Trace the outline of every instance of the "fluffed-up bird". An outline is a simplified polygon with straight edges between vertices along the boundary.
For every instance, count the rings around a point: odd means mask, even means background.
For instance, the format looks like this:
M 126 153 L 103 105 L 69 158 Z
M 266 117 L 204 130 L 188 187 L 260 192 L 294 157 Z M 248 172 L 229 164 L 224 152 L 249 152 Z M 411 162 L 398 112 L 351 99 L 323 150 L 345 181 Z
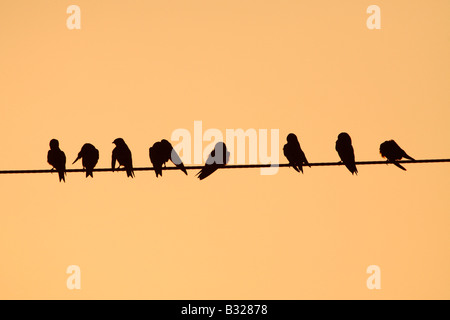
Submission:
M 285 156 L 289 161 L 289 165 L 293 167 L 297 172 L 303 172 L 303 165 L 307 165 L 310 166 L 303 151 L 300 146 L 298 139 L 296 135 L 290 132 L 287 137 L 287 142 L 283 148 L 283 152 Z
M 219 141 L 215 146 L 214 150 L 210 154 L 204 166 L 197 174 L 198 177 L 201 181 L 213 173 L 218 169 L 225 166 L 229 162 L 230 153 L 227 149 L 225 143 Z
M 152 163 L 155 171 L 156 177 L 158 177 L 158 175 L 162 176 L 162 165 L 166 166 L 166 164 L 169 160 L 176 165 L 176 167 L 183 171 L 187 176 L 187 172 L 182 161 L 177 153 L 169 141 L 164 139 L 159 142 L 154 143 L 154 145 L 149 148 L 149 156 Z
M 406 158 L 414 161 L 415 159 L 410 156 L 402 149 L 400 147 L 394 140 L 390 140 L 383 142 L 380 146 L 380 153 L 382 157 L 387 158 L 388 161 L 393 163 L 398 167 L 406 171 L 406 168 L 405 168 L 397 162 L 395 161 L 400 160 L 403 158 Z
M 119 168 L 121 166 L 125 167 L 126 173 L 127 173 L 127 177 L 129 177 L 133 178 L 134 174 L 132 162 L 132 155 L 130 150 L 127 145 L 122 138 L 118 138 L 113 141 L 113 143 L 117 146 L 113 149 L 112 154 L 112 161 L 111 165 L 114 172 L 116 160 L 117 160 L 119 164 Z
M 92 144 L 88 143 L 87 143 L 82 146 L 81 150 L 78 154 L 77 158 L 75 160 L 72 164 L 76 162 L 80 159 L 82 159 L 82 164 L 86 171 L 86 177 L 90 176 L 93 177 L 93 170 L 97 163 L 99 159 L 99 152 Z
M 48 163 L 58 172 L 60 182 L 63 181 L 65 182 L 66 166 L 66 158 L 65 154 L 59 147 L 59 141 L 53 138 L 50 142 L 50 150 L 48 151 L 47 158 Z
M 335 148 L 341 160 L 347 168 L 353 175 L 358 173 L 355 162 L 355 158 L 354 151 L 351 138 L 346 132 L 341 132 L 338 136 L 336 143 Z

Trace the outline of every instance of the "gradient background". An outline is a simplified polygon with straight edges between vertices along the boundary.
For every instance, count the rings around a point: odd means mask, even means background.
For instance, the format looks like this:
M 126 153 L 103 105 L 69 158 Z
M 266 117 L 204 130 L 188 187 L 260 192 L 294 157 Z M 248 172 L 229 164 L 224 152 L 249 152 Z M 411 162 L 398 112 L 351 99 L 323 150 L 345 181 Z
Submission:
M 203 120 L 203 129 L 280 129 L 280 161 L 285 162 L 281 149 L 289 132 L 295 132 L 310 162 L 338 161 L 334 145 L 338 134 L 346 130 L 352 137 L 357 160 L 380 160 L 379 143 L 392 138 L 415 159 L 450 157 L 449 105 L 450 101 L 450 1 L 196 1 L 0 1 L 0 169 L 47 169 L 46 156 L 51 138 L 57 138 L 71 168 L 81 168 L 81 163 L 71 165 L 83 143 L 92 142 L 100 151 L 99 167 L 109 167 L 114 138 L 123 137 L 133 152 L 134 166 L 149 166 L 148 149 L 155 141 L 170 137 L 173 130 L 184 127 L 193 133 L 193 120 Z M 450 229 L 449 164 L 408 164 L 406 173 L 392 165 L 359 166 L 359 176 L 353 176 L 343 167 L 307 167 L 303 175 L 284 167 L 274 176 L 261 176 L 259 169 L 223 170 L 200 182 L 192 170 L 187 177 L 177 171 L 165 171 L 163 178 L 156 179 L 153 172 L 136 172 L 135 179 L 127 179 L 125 173 L 94 173 L 94 179 L 86 179 L 82 173 L 69 173 L 65 183 L 59 183 L 56 174 L 0 175 L 0 299 L 450 299 Z M 81 266 L 81 290 L 67 290 L 65 269 L 72 264 Z M 72 3 L 81 7 L 81 30 L 66 29 L 66 8 Z M 372 4 L 380 5 L 382 30 L 368 30 L 366 8 Z M 366 268 L 373 263 L 381 268 L 381 290 L 368 290 Z

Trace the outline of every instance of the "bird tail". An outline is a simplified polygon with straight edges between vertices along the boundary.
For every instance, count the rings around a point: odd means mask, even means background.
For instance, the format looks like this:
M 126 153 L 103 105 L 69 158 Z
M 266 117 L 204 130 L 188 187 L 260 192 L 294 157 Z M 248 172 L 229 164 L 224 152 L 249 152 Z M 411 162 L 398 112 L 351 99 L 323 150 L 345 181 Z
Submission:
M 355 164 L 351 163 L 352 164 L 345 164 L 345 165 L 347 168 L 352 174 L 352 175 L 355 174 L 357 175 L 358 172 Z
M 306 158 L 306 157 L 303 152 L 304 162 L 304 164 L 307 165 L 311 168 L 311 166 Z
M 185 168 L 183 163 L 180 164 L 176 166 L 178 167 L 178 168 L 187 175 L 188 175 L 188 174 Z
M 162 178 L 162 168 L 155 168 L 155 173 L 157 178 L 158 176 L 159 174 Z
M 218 169 L 216 168 L 212 168 L 206 167 L 202 169 L 195 175 L 201 180 L 203 180 L 204 179 L 210 175 Z
M 187 176 L 187 172 L 181 159 L 173 148 L 172 149 L 170 159 L 176 166 L 178 168 L 184 172 Z
M 202 169 L 195 175 L 201 180 L 202 180 L 208 176 L 210 174 L 206 174 L 206 173 L 204 169 Z
M 127 176 L 128 177 L 129 177 L 133 178 L 134 176 L 134 172 L 132 168 L 126 168 Z
M 394 164 L 395 165 L 401 169 L 405 171 L 407 171 L 406 168 L 405 168 L 397 162 L 393 162 Z
M 60 182 L 63 181 L 65 182 L 65 171 L 58 171 L 59 179 Z
M 93 170 L 91 169 L 86 168 L 86 179 L 89 175 L 90 176 L 93 178 Z

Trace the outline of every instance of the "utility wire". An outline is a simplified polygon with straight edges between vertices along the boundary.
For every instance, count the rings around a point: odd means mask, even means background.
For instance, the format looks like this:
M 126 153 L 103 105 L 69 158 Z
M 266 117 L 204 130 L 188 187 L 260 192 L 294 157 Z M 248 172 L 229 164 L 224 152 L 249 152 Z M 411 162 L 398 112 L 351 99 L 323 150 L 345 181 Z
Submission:
M 219 169 L 233 169 L 256 168 L 281 167 L 289 167 L 289 163 L 285 163 L 281 164 L 247 164 L 225 165 Z M 57 171 L 50 169 L 39 169 L 35 170 L 0 170 L 0 174 L 23 174 L 46 173 L 52 173 Z M 450 159 L 425 159 L 421 160 L 400 160 L 395 163 L 406 163 L 410 164 L 419 163 L 439 163 L 450 162 Z M 357 161 L 355 165 L 368 165 L 389 164 L 393 164 L 393 162 L 385 161 Z M 338 166 L 345 165 L 341 162 L 320 162 L 316 163 L 309 163 L 309 166 Z M 102 172 L 125 171 L 125 168 L 117 168 L 113 170 L 112 168 L 98 168 L 92 170 L 95 172 Z M 154 167 L 137 167 L 132 169 L 135 171 L 154 171 Z M 185 170 L 198 170 L 203 169 L 204 165 L 200 165 L 196 166 L 185 166 Z M 85 172 L 85 169 L 66 169 L 66 173 L 77 172 Z M 178 167 L 162 167 L 162 170 L 180 170 Z

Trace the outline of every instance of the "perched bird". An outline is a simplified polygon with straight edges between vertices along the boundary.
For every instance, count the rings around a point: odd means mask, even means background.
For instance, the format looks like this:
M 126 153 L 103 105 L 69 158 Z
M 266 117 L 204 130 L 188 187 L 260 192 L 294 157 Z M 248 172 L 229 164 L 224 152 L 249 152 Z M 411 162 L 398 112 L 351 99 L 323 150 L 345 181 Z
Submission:
M 156 176 L 161 175 L 162 177 L 162 165 L 166 166 L 166 162 L 170 160 L 176 165 L 176 167 L 183 171 L 187 176 L 187 172 L 180 158 L 174 149 L 169 141 L 164 139 L 159 142 L 154 143 L 154 145 L 149 148 L 149 156 L 155 170 Z
M 124 166 L 128 177 L 134 178 L 134 174 L 132 162 L 132 155 L 130 150 L 122 138 L 118 138 L 113 141 L 113 143 L 117 146 L 113 149 L 112 154 L 112 168 L 114 172 L 116 160 L 118 161 L 120 168 L 120 166 Z
M 416 160 L 411 157 L 402 149 L 399 146 L 394 140 L 384 141 L 380 146 L 380 153 L 383 158 L 387 158 L 388 162 L 393 162 L 396 166 L 406 171 L 406 169 L 398 163 L 395 161 L 400 160 L 403 158 L 406 158 L 410 160 Z
M 210 154 L 204 166 L 197 174 L 198 177 L 201 181 L 213 173 L 218 169 L 225 166 L 229 162 L 230 153 L 227 149 L 225 143 L 219 141 L 215 146 L 214 150 Z
M 78 154 L 77 158 L 75 160 L 72 164 L 76 163 L 81 157 L 82 161 L 82 164 L 86 171 L 86 177 L 90 176 L 93 177 L 93 170 L 97 163 L 99 159 L 99 152 L 91 143 L 87 143 L 82 146 L 81 150 Z
M 63 181 L 65 182 L 66 166 L 66 158 L 65 154 L 59 147 L 59 141 L 53 138 L 50 142 L 50 150 L 48 151 L 47 158 L 48 163 L 53 166 L 52 171 L 53 167 L 58 173 L 60 182 Z
M 297 172 L 303 172 L 303 164 L 310 166 L 306 158 L 304 153 L 301 148 L 298 140 L 296 134 L 290 133 L 287 137 L 287 142 L 283 148 L 283 152 L 285 156 L 289 161 L 289 165 L 293 167 Z
M 335 148 L 338 153 L 341 160 L 347 168 L 352 174 L 356 174 L 358 173 L 355 162 L 355 157 L 351 139 L 349 135 L 347 133 L 343 132 L 338 135 L 338 139 L 337 139 Z
M 156 176 L 161 175 L 162 177 L 162 166 L 165 162 L 163 158 L 162 151 L 161 142 L 158 141 L 153 144 L 153 146 L 149 148 L 149 156 L 154 168 Z

